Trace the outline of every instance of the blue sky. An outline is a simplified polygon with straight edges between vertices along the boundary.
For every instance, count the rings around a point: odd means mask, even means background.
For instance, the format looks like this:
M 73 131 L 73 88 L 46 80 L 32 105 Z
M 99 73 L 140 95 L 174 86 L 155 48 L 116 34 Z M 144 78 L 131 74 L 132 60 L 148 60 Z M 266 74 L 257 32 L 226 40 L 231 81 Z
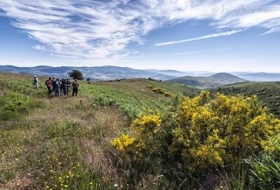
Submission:
M 43 65 L 56 66 L 93 66 L 112 65 L 143 69 L 172 69 L 184 71 L 211 71 L 216 72 L 226 71 L 280 72 L 280 0 L 270 0 L 153 0 L 89 0 L 69 1 L 47 0 L 30 1 L 22 0 L 0 0 L 0 46 L 1 50 L 0 65 L 31 66 Z

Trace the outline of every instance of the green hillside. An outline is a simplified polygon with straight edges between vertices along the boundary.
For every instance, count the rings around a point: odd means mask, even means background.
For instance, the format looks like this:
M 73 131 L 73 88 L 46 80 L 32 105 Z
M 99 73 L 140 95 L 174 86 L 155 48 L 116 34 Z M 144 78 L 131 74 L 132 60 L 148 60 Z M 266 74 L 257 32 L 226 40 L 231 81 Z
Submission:
M 207 88 L 211 88 L 219 86 L 228 84 L 245 82 L 245 80 L 235 76 L 228 73 L 218 73 L 213 75 L 204 77 L 199 77 L 189 76 L 181 77 L 169 80 L 171 82 L 173 82 L 188 85 L 193 87 L 205 89 Z
M 119 178 L 116 170 L 106 152 L 110 152 L 110 141 L 122 131 L 126 131 L 134 118 L 139 114 L 153 110 L 161 111 L 178 96 L 186 95 L 193 96 L 199 92 L 183 85 L 143 79 L 120 80 L 107 82 L 93 82 L 89 84 L 81 80 L 78 97 L 56 97 L 48 98 L 47 90 L 44 84 L 45 78 L 39 76 L 40 84 L 39 91 L 33 88 L 31 75 L 0 73 L 0 159 L 0 189 L 116 189 L 116 184 L 123 180 Z
M 27 189 L 77 190 L 84 189 L 88 190 L 113 189 L 137 190 L 148 189 L 279 189 L 278 177 L 280 173 L 278 166 L 280 162 L 279 157 L 280 143 L 278 135 L 280 131 L 280 121 L 268 114 L 262 106 L 258 106 L 255 98 L 231 97 L 218 94 L 214 95 L 208 92 L 187 87 L 186 85 L 145 79 L 135 79 L 88 83 L 84 81 L 79 81 L 80 85 L 78 97 L 64 96 L 49 98 L 44 84 L 45 78 L 39 76 L 40 86 L 38 90 L 33 88 L 31 75 L 0 73 L 0 189 Z M 263 104 L 273 105 L 270 110 L 278 114 L 280 86 L 278 83 L 241 83 L 210 90 L 214 92 L 222 92 L 230 94 L 258 95 Z M 182 96 L 189 96 L 181 99 Z
M 126 115 L 133 118 L 142 108 L 149 109 L 160 109 L 173 98 L 177 96 L 187 95 L 192 97 L 198 94 L 199 90 L 194 89 L 183 85 L 153 80 L 143 79 L 126 79 L 124 80 L 119 80 L 107 82 L 97 82 L 90 84 L 86 84 L 82 86 L 81 91 L 86 95 L 94 98 L 95 102 L 102 105 L 115 105 L 125 112 Z
M 279 82 L 247 82 L 245 83 L 235 84 L 223 86 L 210 90 L 213 92 L 218 92 L 229 95 L 234 95 L 241 94 L 247 96 L 249 96 L 256 95 L 258 99 L 263 105 L 268 107 L 270 111 L 276 115 L 278 117 L 280 117 L 280 86 Z

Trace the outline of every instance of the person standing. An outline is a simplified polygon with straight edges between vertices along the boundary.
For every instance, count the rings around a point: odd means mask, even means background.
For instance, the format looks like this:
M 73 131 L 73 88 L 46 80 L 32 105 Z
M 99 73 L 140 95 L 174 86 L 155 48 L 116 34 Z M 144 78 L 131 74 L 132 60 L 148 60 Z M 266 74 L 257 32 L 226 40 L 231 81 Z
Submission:
M 60 82 L 58 78 L 55 80 L 54 88 L 55 96 L 58 97 L 59 97 L 60 93 Z
M 34 75 L 33 80 L 33 84 L 35 89 L 38 89 L 39 83 L 39 81 L 36 75 Z
M 75 79 L 72 83 L 72 96 L 77 96 L 78 92 L 79 82 L 78 84 L 77 79 Z
M 52 93 L 53 87 L 53 82 L 50 76 L 49 78 L 45 83 L 47 87 L 48 91 L 48 95 L 50 98 Z
M 68 96 L 70 90 L 71 84 L 70 79 L 67 78 L 65 82 L 66 92 L 66 96 Z

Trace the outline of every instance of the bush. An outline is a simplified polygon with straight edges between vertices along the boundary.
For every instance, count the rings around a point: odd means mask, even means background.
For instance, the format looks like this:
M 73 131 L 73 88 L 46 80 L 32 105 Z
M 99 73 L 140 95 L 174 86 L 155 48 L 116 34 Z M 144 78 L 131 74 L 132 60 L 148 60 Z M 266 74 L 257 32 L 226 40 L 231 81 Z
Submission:
M 13 92 L 7 92 L 3 94 L 0 100 L 0 120 L 7 120 L 18 119 L 24 114 L 30 112 L 32 108 L 38 107 L 42 107 L 43 105 L 37 101 L 30 98 L 30 97 L 23 95 L 19 93 Z
M 138 156 L 133 156 L 134 161 L 139 164 L 143 164 L 142 160 L 148 157 L 152 160 L 160 159 L 165 169 L 169 168 L 168 171 L 162 172 L 172 181 L 174 181 L 175 172 L 177 177 L 177 185 L 181 184 L 187 176 L 193 176 L 189 180 L 196 176 L 200 176 L 201 179 L 210 172 L 211 176 L 215 171 L 223 169 L 229 171 L 238 167 L 243 160 L 262 153 L 266 149 L 267 149 L 269 138 L 276 135 L 280 130 L 280 122 L 268 113 L 267 109 L 258 104 L 256 97 L 230 96 L 226 96 L 222 94 L 216 94 L 211 97 L 209 92 L 202 92 L 200 95 L 192 99 L 185 97 L 180 100 L 178 106 L 171 109 L 166 115 L 162 116 L 156 113 L 151 115 L 143 116 L 135 120 L 132 125 L 133 138 L 136 140 L 132 143 L 128 144 L 130 151 L 133 147 Z M 177 171 L 181 171 L 181 176 L 180 178 Z M 142 168 L 150 165 L 146 163 Z M 124 146 L 123 150 L 127 150 Z

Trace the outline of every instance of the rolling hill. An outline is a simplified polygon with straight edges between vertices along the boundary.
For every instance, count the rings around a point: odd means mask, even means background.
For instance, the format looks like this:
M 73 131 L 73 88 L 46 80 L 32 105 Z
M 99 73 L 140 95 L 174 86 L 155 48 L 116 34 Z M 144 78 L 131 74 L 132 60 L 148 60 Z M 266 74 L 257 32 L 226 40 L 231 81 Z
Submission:
M 179 83 L 187 85 L 194 87 L 205 89 L 207 88 L 211 88 L 228 84 L 239 83 L 245 82 L 247 81 L 236 76 L 232 75 L 228 73 L 218 73 L 213 75 L 204 77 L 196 77 L 190 76 L 180 77 L 175 79 L 167 80 L 171 82 Z

